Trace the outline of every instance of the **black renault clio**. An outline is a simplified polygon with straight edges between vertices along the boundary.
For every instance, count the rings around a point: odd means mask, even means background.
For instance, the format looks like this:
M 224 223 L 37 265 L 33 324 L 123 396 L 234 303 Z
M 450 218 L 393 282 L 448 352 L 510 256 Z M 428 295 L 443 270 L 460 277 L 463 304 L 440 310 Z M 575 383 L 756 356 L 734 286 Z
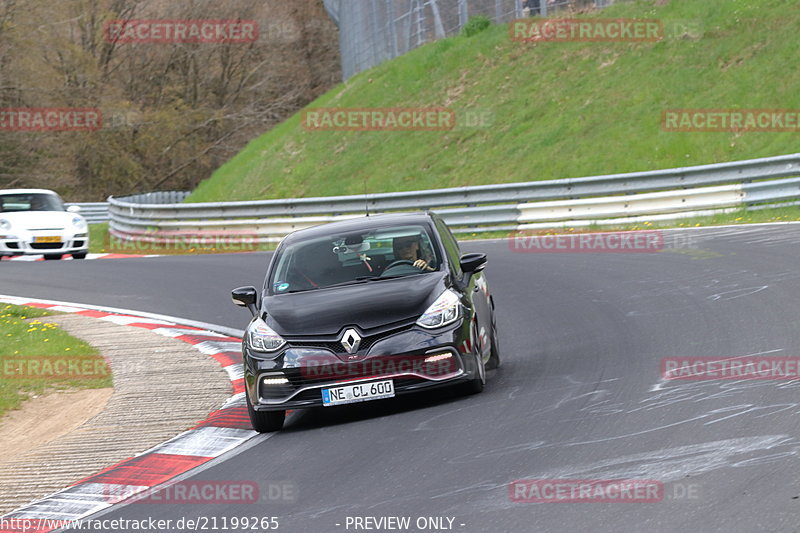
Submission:
M 493 301 L 483 271 L 488 261 L 484 253 L 461 254 L 457 240 L 443 221 L 434 213 L 367 216 L 296 231 L 283 240 L 272 258 L 260 299 L 254 286 L 235 289 L 232 294 L 235 304 L 249 308 L 253 315 L 242 343 L 247 406 L 254 429 L 260 432 L 277 431 L 282 427 L 286 410 L 376 400 L 437 387 L 459 385 L 472 394 L 483 390 L 487 370 L 499 366 L 498 340 Z

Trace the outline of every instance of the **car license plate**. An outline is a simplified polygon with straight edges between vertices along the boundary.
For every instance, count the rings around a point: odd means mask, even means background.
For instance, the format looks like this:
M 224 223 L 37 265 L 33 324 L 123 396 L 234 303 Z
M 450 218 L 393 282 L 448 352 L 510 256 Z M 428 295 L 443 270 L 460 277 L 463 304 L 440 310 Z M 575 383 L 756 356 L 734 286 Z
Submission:
M 37 236 L 39 237 L 35 237 L 34 242 L 37 243 L 60 243 L 62 242 L 61 237 L 57 236 Z
M 392 379 L 383 381 L 370 382 L 331 388 L 326 389 L 322 389 L 323 406 L 332 406 L 371 400 L 394 397 L 395 395 Z

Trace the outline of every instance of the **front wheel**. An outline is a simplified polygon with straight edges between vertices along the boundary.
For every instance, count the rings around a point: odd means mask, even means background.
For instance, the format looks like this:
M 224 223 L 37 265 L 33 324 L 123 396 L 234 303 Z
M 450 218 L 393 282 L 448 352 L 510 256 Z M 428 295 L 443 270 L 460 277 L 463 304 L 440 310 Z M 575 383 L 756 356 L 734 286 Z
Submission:
M 485 383 L 485 367 L 479 356 L 476 361 L 479 366 L 475 377 L 464 385 L 464 393 L 469 395 L 481 393 L 484 389 Z
M 87 253 L 86 252 L 83 252 L 79 253 L 75 253 L 71 254 L 73 258 L 73 259 L 80 260 L 85 259 L 87 255 Z
M 497 330 L 496 325 L 493 325 L 492 332 L 490 357 L 487 363 L 486 368 L 488 370 L 492 370 L 497 369 L 500 365 L 499 344 L 497 336 Z
M 464 385 L 464 392 L 467 394 L 476 394 L 482 392 L 484 389 L 486 378 L 486 366 L 483 360 L 482 351 L 479 346 L 477 339 L 479 339 L 477 333 L 473 334 L 473 338 L 476 339 L 475 348 L 479 352 L 475 355 L 476 367 L 475 377 Z
M 59 260 L 61 259 L 63 254 L 47 254 L 43 256 L 45 260 Z
M 282 429 L 285 418 L 286 410 L 274 411 L 256 411 L 253 407 L 248 393 L 246 393 L 246 401 L 249 415 L 253 429 L 257 432 L 262 433 L 274 432 Z

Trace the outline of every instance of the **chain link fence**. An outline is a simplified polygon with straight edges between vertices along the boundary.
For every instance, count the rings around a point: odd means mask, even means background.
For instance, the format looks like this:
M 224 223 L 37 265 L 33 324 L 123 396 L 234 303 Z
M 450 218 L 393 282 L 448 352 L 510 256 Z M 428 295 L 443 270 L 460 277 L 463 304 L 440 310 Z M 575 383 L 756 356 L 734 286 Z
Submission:
M 345 80 L 362 71 L 405 53 L 425 43 L 459 33 L 471 16 L 485 15 L 497 24 L 529 16 L 551 16 L 584 9 L 605 7 L 621 0 L 324 0 L 326 10 L 339 28 L 343 76 Z

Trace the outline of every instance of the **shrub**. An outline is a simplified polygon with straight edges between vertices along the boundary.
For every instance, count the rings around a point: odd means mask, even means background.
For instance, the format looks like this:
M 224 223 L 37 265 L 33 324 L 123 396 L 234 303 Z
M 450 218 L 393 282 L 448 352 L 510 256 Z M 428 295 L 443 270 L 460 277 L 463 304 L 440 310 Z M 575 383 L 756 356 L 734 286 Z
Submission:
M 462 30 L 462 36 L 471 37 L 487 29 L 491 25 L 491 21 L 488 17 L 481 15 L 476 16 L 472 16 Z

